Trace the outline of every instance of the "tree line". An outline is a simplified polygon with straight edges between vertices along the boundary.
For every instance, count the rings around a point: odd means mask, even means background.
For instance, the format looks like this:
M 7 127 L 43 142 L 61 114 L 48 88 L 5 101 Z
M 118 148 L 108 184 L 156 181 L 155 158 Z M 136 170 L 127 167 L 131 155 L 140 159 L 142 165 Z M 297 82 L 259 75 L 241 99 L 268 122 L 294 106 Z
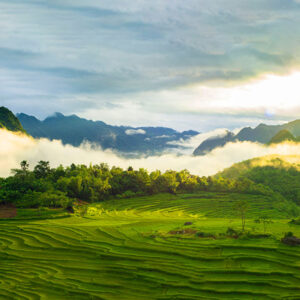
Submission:
M 11 203 L 19 207 L 30 207 L 34 208 L 43 206 L 48 207 L 71 207 L 74 201 L 82 201 L 90 203 L 102 201 L 114 198 L 126 198 L 145 195 L 152 195 L 160 193 L 193 193 L 201 191 L 226 192 L 231 192 L 246 193 L 264 195 L 271 195 L 273 192 L 269 187 L 256 183 L 248 178 L 228 179 L 221 177 L 202 177 L 190 174 L 188 170 L 183 170 L 179 172 L 171 170 L 163 172 L 158 170 L 150 172 L 142 168 L 135 170 L 131 167 L 124 169 L 115 166 L 111 167 L 104 163 L 93 165 L 77 165 L 73 164 L 67 167 L 60 166 L 52 169 L 48 161 L 40 161 L 31 171 L 27 161 L 21 161 L 20 168 L 12 170 L 12 175 L 6 178 L 0 178 L 0 203 Z

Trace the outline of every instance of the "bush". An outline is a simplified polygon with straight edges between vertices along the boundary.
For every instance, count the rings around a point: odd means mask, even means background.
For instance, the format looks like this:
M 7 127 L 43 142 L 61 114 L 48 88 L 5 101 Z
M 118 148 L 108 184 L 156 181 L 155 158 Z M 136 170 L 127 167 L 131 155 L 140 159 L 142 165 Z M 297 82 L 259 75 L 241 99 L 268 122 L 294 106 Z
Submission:
M 254 239 L 259 238 L 267 238 L 271 237 L 271 234 L 256 234 L 249 232 L 247 232 L 245 236 L 248 238 Z
M 63 193 L 58 191 L 54 192 L 48 192 L 41 194 L 41 200 L 40 198 L 41 206 L 56 208 L 60 207 L 65 208 L 72 206 L 72 202 L 74 202 Z
M 300 219 L 295 219 L 297 220 L 293 219 L 288 223 L 295 225 L 300 225 Z
M 197 237 L 206 238 L 215 238 L 215 235 L 211 233 L 199 232 L 197 232 L 196 235 Z
M 117 198 L 123 199 L 132 198 L 136 196 L 136 193 L 129 190 L 127 192 L 126 190 L 123 194 L 117 195 Z
M 74 214 L 77 216 L 82 217 L 86 216 L 88 210 L 88 206 L 86 205 L 77 205 L 75 206 L 74 207 Z
M 287 232 L 286 234 L 285 232 L 284 238 L 291 237 L 295 236 L 294 235 L 293 232 Z
M 292 232 L 289 232 L 285 233 L 284 239 L 283 237 L 281 240 L 281 242 L 287 245 L 292 246 L 300 246 L 300 239 L 294 236 Z
M 230 227 L 228 227 L 226 232 L 227 236 L 234 237 L 238 237 L 239 235 L 237 231 Z

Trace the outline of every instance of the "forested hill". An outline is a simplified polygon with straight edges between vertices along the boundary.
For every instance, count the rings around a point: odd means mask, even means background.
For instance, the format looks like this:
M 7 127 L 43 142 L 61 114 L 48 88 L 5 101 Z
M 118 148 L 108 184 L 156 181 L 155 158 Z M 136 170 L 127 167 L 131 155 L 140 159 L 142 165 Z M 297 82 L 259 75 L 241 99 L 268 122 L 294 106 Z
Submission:
M 163 173 L 159 171 L 149 172 L 145 169 L 134 170 L 131 166 L 127 170 L 117 167 L 109 167 L 105 164 L 87 166 L 83 165 L 72 165 L 66 168 L 62 166 L 51 168 L 49 162 L 41 161 L 31 171 L 26 161 L 21 162 L 21 168 L 12 170 L 12 176 L 0 179 L 0 204 L 10 204 L 20 207 L 62 207 L 71 209 L 74 203 L 79 200 L 87 203 L 96 202 L 118 198 L 129 198 L 137 196 L 155 195 L 161 193 L 169 193 L 175 195 L 179 193 L 217 192 L 226 193 L 248 194 L 257 195 L 258 199 L 262 197 L 268 197 L 275 207 L 279 207 L 289 215 L 296 216 L 300 215 L 300 189 L 299 185 L 300 179 L 300 171 L 296 168 L 284 168 L 290 164 L 277 159 L 273 167 L 261 167 L 253 168 L 250 161 L 240 164 L 242 172 L 230 173 L 228 169 L 222 174 L 212 177 L 201 177 L 190 174 L 187 170 L 178 172 L 170 170 Z M 235 170 L 240 165 L 234 165 Z
M 224 136 L 218 136 L 210 138 L 202 142 L 194 151 L 194 155 L 198 156 L 200 155 L 204 155 L 216 148 L 225 146 L 228 142 L 245 141 L 258 142 L 264 144 L 270 143 L 274 137 L 274 142 L 278 142 L 279 139 L 284 140 L 288 139 L 291 140 L 291 136 L 294 136 L 297 141 L 300 134 L 300 120 L 296 120 L 282 125 L 271 125 L 261 124 L 254 128 L 246 127 L 242 129 L 236 134 L 229 132 Z M 287 137 L 287 131 L 290 135 L 290 137 Z M 281 132 L 279 136 L 276 135 Z
M 4 107 L 0 107 L 0 128 L 3 128 L 9 130 L 9 131 L 20 132 L 26 133 L 20 122 L 16 116 L 8 109 Z
M 79 146 L 82 142 L 86 141 L 98 144 L 104 149 L 112 148 L 125 153 L 140 154 L 146 154 L 150 155 L 159 153 L 169 148 L 177 147 L 171 142 L 187 139 L 199 133 L 195 131 L 189 131 L 179 132 L 173 129 L 164 127 L 140 127 L 136 128 L 123 126 L 112 126 L 100 121 L 93 121 L 82 118 L 75 115 L 68 116 L 58 113 L 41 121 L 34 117 L 22 113 L 17 116 L 28 133 L 37 138 L 44 137 L 50 139 L 59 139 L 65 144 L 70 144 L 74 146 Z
M 279 193 L 287 199 L 292 201 L 299 205 L 300 205 L 300 155 L 281 156 L 275 155 L 269 155 L 271 156 L 262 157 L 249 160 L 236 164 L 229 168 L 217 174 L 215 178 L 225 178 L 231 180 L 236 180 L 247 179 L 257 184 L 261 184 L 264 186 L 268 187 L 274 191 Z

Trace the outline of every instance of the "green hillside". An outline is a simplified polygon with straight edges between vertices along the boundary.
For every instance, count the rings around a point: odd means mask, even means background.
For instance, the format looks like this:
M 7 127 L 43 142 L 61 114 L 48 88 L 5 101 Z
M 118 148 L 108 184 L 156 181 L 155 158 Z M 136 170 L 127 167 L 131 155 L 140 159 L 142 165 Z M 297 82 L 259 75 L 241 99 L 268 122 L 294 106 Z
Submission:
M 294 168 L 299 171 L 300 167 L 300 155 L 266 155 L 268 156 L 259 157 L 251 159 L 238 163 L 234 164 L 230 167 L 225 169 L 221 172 L 220 172 L 215 176 L 217 177 L 224 176 L 222 177 L 233 179 L 241 177 L 254 167 L 260 167 L 271 166 L 275 168 L 282 169 Z
M 279 156 L 273 155 L 271 156 L 261 157 L 236 164 L 220 173 L 216 175 L 229 179 L 246 178 L 257 184 L 261 184 L 270 188 L 274 191 L 280 194 L 288 200 L 292 201 L 300 205 L 300 156 Z
M 241 229 L 240 221 L 232 206 L 240 197 L 236 194 L 200 193 L 196 195 L 159 195 L 148 197 L 115 200 L 89 206 L 85 217 L 76 216 L 64 217 L 57 210 L 57 219 L 51 211 L 52 219 L 43 220 L 30 217 L 28 210 L 19 210 L 19 218 L 0 221 L 0 247 L 1 251 L 0 278 L 0 299 L 125 299 L 284 299 L 300 299 L 300 247 L 293 247 L 282 244 L 280 240 L 286 231 L 293 231 L 295 235 L 300 235 L 300 226 L 290 225 L 283 215 L 269 206 L 269 199 L 245 195 L 241 197 L 251 203 L 251 211 L 245 227 L 253 233 L 237 238 L 229 237 L 227 227 L 237 231 Z M 263 208 L 273 216 L 273 222 L 264 230 L 263 224 L 255 222 L 260 215 Z M 31 214 L 44 215 L 49 211 L 38 211 L 31 210 Z
M 10 131 L 18 132 L 22 132 L 25 133 L 25 131 L 22 126 L 19 120 L 18 119 L 11 111 L 4 107 L 0 107 L 0 128 L 4 128 Z

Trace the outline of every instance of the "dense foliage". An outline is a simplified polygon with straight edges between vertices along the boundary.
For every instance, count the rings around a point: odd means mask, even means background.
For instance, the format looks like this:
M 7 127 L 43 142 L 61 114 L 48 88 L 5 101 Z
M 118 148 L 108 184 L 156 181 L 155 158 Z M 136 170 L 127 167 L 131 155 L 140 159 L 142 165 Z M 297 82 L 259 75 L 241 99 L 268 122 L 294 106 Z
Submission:
M 286 199 L 294 201 L 296 204 L 300 205 L 300 173 L 297 169 L 293 167 L 287 168 L 276 168 L 272 166 L 266 166 L 262 167 L 256 167 L 251 169 L 243 175 L 251 180 L 259 184 L 270 187 L 272 190 L 277 192 L 284 196 Z
M 239 180 L 243 178 L 246 178 L 257 184 L 269 187 L 273 191 L 279 194 L 288 200 L 292 201 L 298 205 L 300 205 L 300 165 L 297 163 L 290 163 L 283 159 L 270 156 L 270 157 L 252 159 L 236 164 L 229 168 L 224 170 L 216 175 L 216 177 L 223 177 L 229 179 L 234 179 Z
M 13 169 L 13 175 L 4 179 L 0 179 L 0 203 L 12 203 L 19 207 L 37 207 L 41 206 L 54 207 L 71 207 L 74 200 L 88 202 L 96 202 L 111 198 L 128 198 L 134 196 L 155 194 L 164 192 L 173 194 L 178 193 L 190 193 L 201 191 L 235 192 L 244 193 L 270 195 L 273 193 L 271 189 L 260 184 L 257 184 L 246 178 L 242 178 L 237 180 L 233 179 L 206 177 L 201 177 L 192 175 L 186 170 L 178 172 L 170 170 L 163 173 L 158 170 L 150 173 L 144 169 L 134 170 L 130 166 L 127 170 L 117 167 L 110 168 L 105 164 L 85 166 L 86 165 L 72 165 L 66 168 L 62 166 L 55 168 L 50 167 L 49 162 L 41 161 L 30 172 L 28 162 L 22 161 L 20 169 Z

